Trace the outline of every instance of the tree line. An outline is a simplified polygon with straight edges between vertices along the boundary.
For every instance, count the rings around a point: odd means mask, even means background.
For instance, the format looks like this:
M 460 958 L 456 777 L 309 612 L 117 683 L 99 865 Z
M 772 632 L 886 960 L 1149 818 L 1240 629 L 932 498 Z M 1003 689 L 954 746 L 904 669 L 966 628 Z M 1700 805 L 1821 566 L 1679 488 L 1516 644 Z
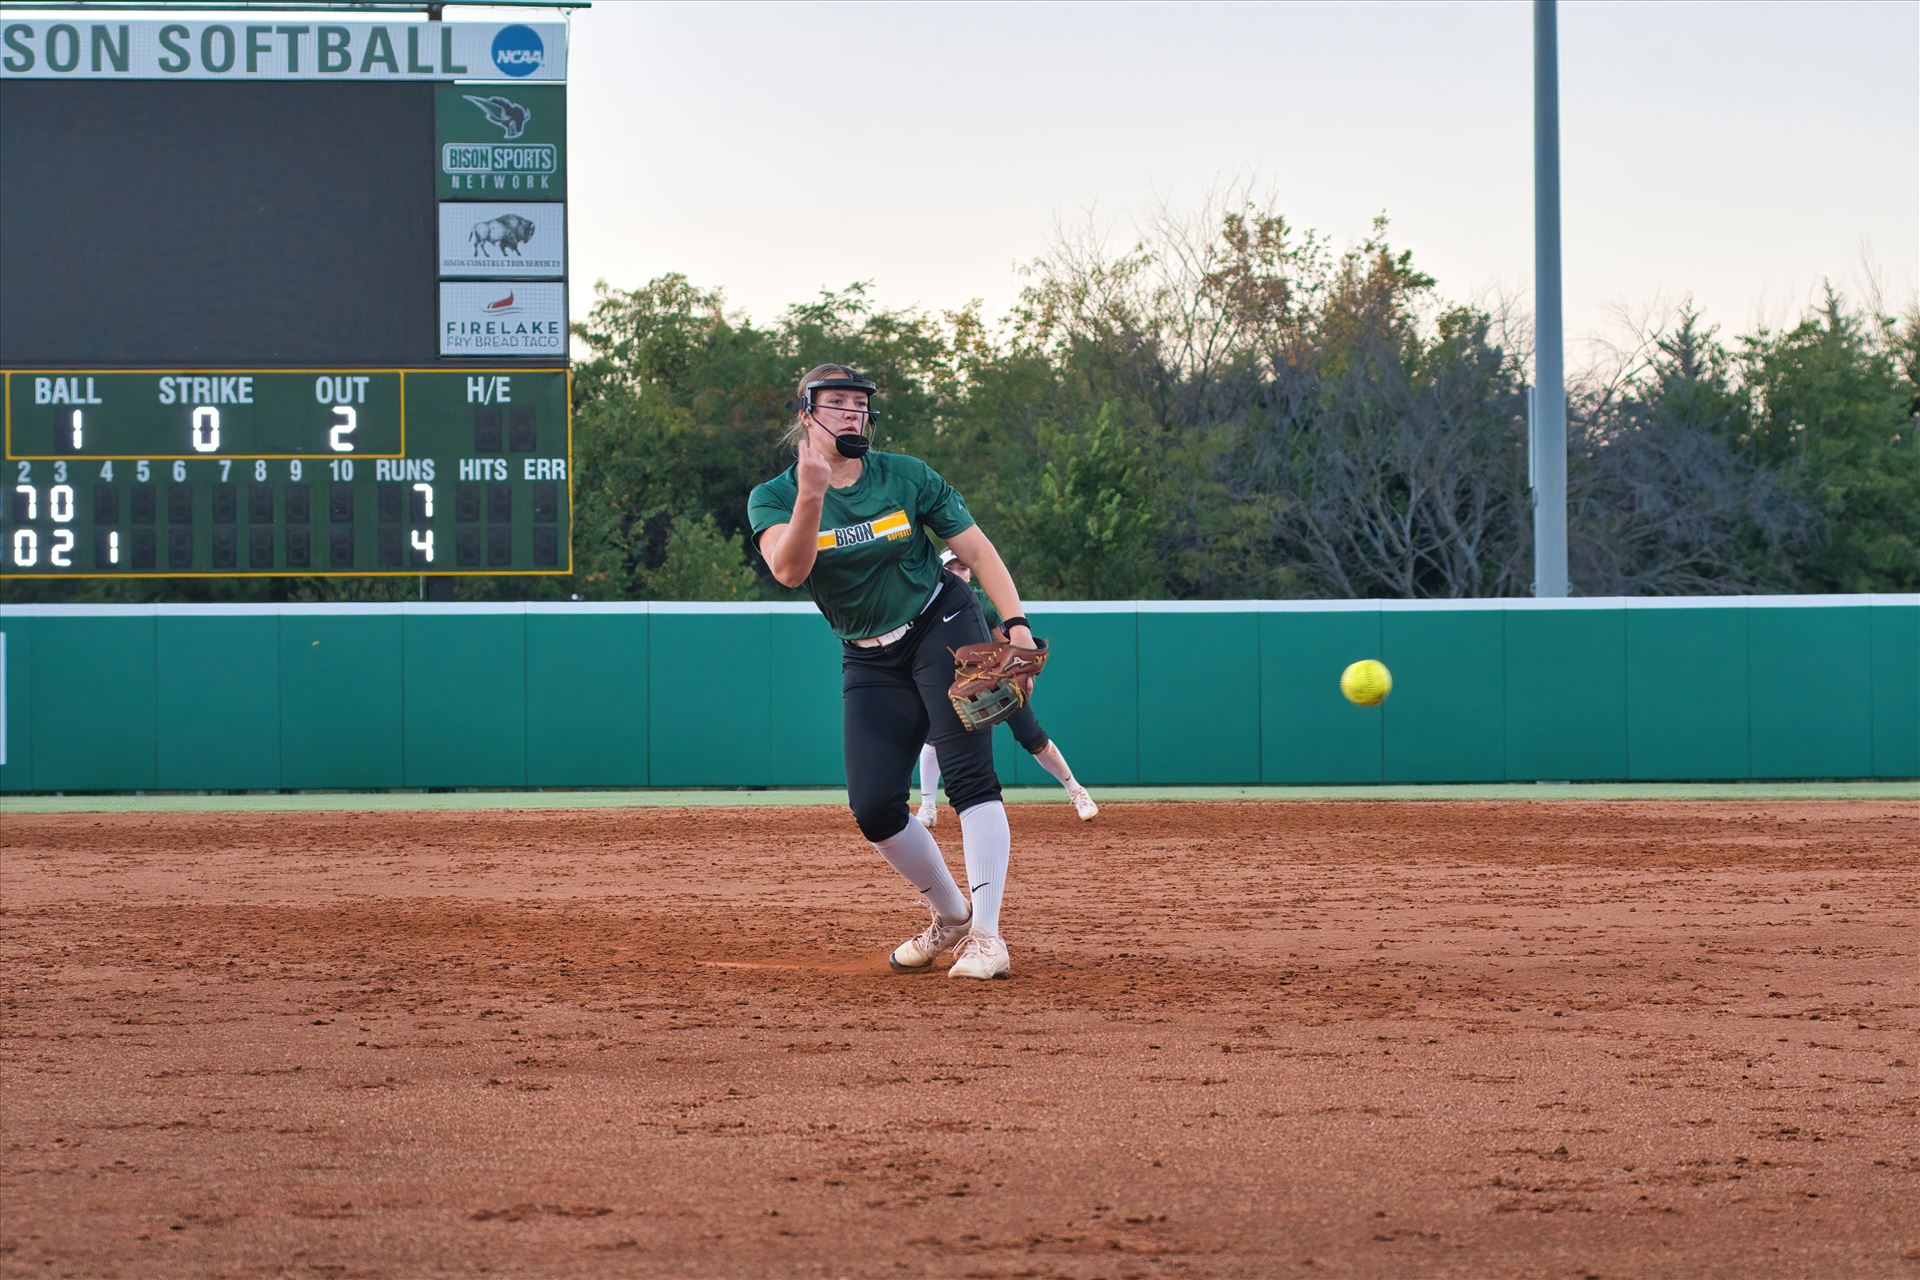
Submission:
M 1013 313 L 992 324 L 977 305 L 941 314 L 876 307 L 861 284 L 796 305 L 764 326 L 728 310 L 722 291 L 670 274 L 631 289 L 598 286 L 588 320 L 575 327 L 573 574 L 559 577 L 457 579 L 456 595 L 472 599 L 747 600 L 795 598 L 772 580 L 747 540 L 746 493 L 789 462 L 777 442 L 800 371 L 827 359 L 855 364 L 880 384 L 881 447 L 920 455 L 958 486 L 1031 599 L 1405 598 L 1528 595 L 1532 575 L 1527 446 L 1530 339 L 1524 316 L 1448 299 L 1380 223 L 1347 250 L 1251 204 L 1185 222 L 1165 217 L 1119 252 L 1092 236 L 1063 239 L 1031 267 Z M 1899 591 L 1920 587 L 1920 307 L 1892 317 L 1829 288 L 1794 324 L 1727 337 L 1686 305 L 1568 385 L 1569 559 L 1574 592 L 1583 595 Z M 9 584 L 16 600 L 318 600 L 416 597 L 414 580 L 298 578 Z

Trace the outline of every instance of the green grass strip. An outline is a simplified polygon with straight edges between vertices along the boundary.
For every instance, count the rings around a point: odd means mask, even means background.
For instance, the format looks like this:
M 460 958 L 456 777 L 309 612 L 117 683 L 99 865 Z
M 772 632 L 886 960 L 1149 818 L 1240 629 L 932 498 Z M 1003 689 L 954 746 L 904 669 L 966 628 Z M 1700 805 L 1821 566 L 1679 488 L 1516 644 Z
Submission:
M 612 790 L 576 791 L 328 792 L 251 794 L 197 793 L 84 795 L 0 795 L 0 813 L 415 811 L 810 805 L 845 806 L 845 792 L 835 788 L 780 790 Z M 1093 786 L 1095 796 L 1101 803 L 1263 801 L 1604 801 L 1701 800 L 1758 802 L 1796 800 L 1920 800 L 1920 781 L 1638 783 L 1529 783 L 1446 785 L 1179 787 Z M 1006 800 L 1013 804 L 1066 803 L 1059 788 L 1022 787 L 1007 790 Z

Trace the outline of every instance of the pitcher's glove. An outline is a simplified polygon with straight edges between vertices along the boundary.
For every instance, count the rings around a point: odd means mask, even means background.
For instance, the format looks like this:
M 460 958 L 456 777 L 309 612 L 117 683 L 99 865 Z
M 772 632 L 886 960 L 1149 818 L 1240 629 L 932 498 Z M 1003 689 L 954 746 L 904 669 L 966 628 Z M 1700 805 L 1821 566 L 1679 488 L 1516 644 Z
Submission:
M 955 676 L 948 695 L 959 720 L 968 731 L 990 727 L 1009 717 L 1030 695 L 1034 677 L 1041 671 L 1050 656 L 1046 641 L 1035 638 L 1036 648 L 1028 649 L 1013 645 L 1002 630 L 992 640 L 966 645 L 954 650 Z

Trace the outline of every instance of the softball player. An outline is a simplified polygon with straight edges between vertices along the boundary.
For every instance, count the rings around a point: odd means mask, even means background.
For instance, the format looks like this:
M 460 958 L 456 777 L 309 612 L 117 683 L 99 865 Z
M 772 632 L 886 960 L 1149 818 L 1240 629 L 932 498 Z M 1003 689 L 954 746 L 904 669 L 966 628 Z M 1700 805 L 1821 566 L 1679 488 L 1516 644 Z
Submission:
M 1005 721 L 1017 740 L 1045 770 L 1062 784 L 1082 821 L 1090 821 L 1099 814 L 1098 806 L 1084 787 L 1078 783 L 1057 744 L 1051 741 L 1037 719 L 1028 699 Z M 922 747 L 919 758 L 921 801 L 916 817 L 930 830 L 937 822 L 936 792 L 941 778 L 938 754 L 930 744 Z M 971 584 L 972 569 L 949 548 L 941 552 L 941 563 L 964 583 Z
M 956 490 L 921 460 L 871 449 L 874 385 L 846 365 L 818 365 L 800 380 L 798 413 L 783 439 L 795 448 L 795 465 L 751 491 L 748 514 L 757 547 L 777 580 L 790 587 L 803 584 L 843 645 L 843 741 L 850 807 L 861 832 L 921 896 L 933 917 L 927 928 L 892 951 L 888 962 L 898 971 L 926 970 L 951 945 L 956 953 L 950 977 L 1005 978 L 1011 963 L 998 926 L 1010 851 L 1010 833 L 991 754 L 992 733 L 967 733 L 947 700 L 954 673 L 953 649 L 990 638 L 982 610 L 970 588 L 943 570 L 923 525 L 951 544 L 978 573 L 1015 646 L 1034 646 L 1014 581 Z M 935 748 L 960 825 L 971 900 L 956 885 L 932 836 L 907 808 L 915 755 L 924 741 Z

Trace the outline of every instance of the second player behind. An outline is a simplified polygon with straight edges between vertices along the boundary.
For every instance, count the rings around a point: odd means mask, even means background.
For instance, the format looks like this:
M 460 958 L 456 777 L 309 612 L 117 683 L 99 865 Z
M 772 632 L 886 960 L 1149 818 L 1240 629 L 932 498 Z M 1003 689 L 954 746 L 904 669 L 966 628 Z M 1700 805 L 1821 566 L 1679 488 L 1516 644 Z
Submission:
M 1052 740 L 1038 721 L 1029 697 L 1005 722 L 1021 746 L 1034 756 L 1036 762 L 1062 785 L 1081 820 L 1089 821 L 1098 815 L 1099 808 L 1085 787 L 1077 781 L 1057 743 Z M 941 775 L 938 753 L 930 742 L 921 747 L 919 758 L 921 801 L 916 816 L 929 830 L 936 825 L 938 813 L 936 797 Z M 972 589 L 972 568 L 949 548 L 941 552 L 941 561 L 946 570 Z

